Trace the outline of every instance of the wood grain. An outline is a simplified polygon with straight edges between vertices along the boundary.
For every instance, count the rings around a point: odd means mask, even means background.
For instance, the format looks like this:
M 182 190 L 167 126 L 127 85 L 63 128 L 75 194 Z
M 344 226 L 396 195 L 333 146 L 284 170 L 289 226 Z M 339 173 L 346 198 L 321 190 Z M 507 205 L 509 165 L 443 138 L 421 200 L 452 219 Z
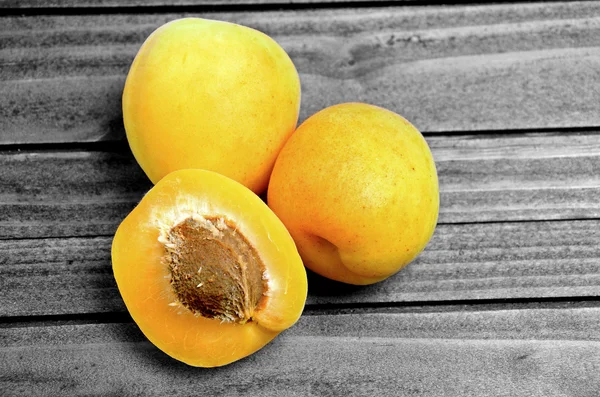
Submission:
M 594 104 L 600 99 L 594 84 L 599 78 L 600 52 L 596 39 L 600 31 L 600 5 L 593 2 L 552 2 L 548 3 L 463 6 L 344 8 L 309 10 L 180 14 L 136 14 L 4 17 L 0 27 L 0 92 L 0 143 L 11 144 L 57 142 L 84 142 L 123 138 L 120 97 L 126 73 L 137 50 L 145 38 L 159 25 L 175 18 L 192 15 L 231 21 L 254 27 L 274 37 L 290 54 L 301 76 L 303 95 L 300 121 L 326 106 L 345 101 L 363 101 L 386 107 L 405 116 L 419 128 L 426 131 L 469 131 L 594 126 L 600 124 L 600 117 Z
M 121 221 L 133 208 L 152 185 L 137 164 L 130 153 L 82 151 L 12 152 L 0 155 L 0 179 L 3 183 L 1 192 L 0 231 L 2 238 L 112 235 Z
M 600 133 L 592 131 L 586 133 L 556 134 L 431 136 L 427 137 L 437 165 L 441 193 L 440 223 L 566 219 L 597 219 L 600 215 L 600 204 L 597 199 L 600 191 Z M 31 238 L 112 235 L 121 221 L 138 202 L 151 185 L 124 144 L 119 143 L 116 151 L 45 150 L 0 152 L 0 238 Z
M 279 396 L 284 387 L 286 396 L 362 396 L 366 395 L 457 396 L 596 396 L 600 385 L 597 375 L 600 365 L 599 308 L 564 308 L 560 309 L 520 309 L 488 311 L 328 315 L 303 316 L 297 324 L 259 352 L 229 366 L 211 369 L 192 368 L 173 360 L 152 346 L 132 324 L 61 325 L 30 328 L 24 327 L 0 328 L 0 389 L 3 395 L 155 395 L 174 394 L 189 395 L 207 392 L 212 396 L 248 395 Z
M 600 4 L 596 2 L 549 2 L 405 7 L 409 0 L 353 4 L 354 0 L 319 2 L 315 0 L 123 0 L 0 0 L 0 9 L 10 7 L 12 16 L 0 16 L 0 353 L 0 395 L 169 395 L 354 396 L 377 395 L 428 396 L 598 396 L 600 361 L 600 143 L 597 82 L 600 77 Z M 166 356 L 147 341 L 128 315 L 113 279 L 110 258 L 111 238 L 118 224 L 152 186 L 126 148 L 119 100 L 127 70 L 140 44 L 158 25 L 182 16 L 200 16 L 245 24 L 270 34 L 288 51 L 302 77 L 303 97 L 300 120 L 328 105 L 345 101 L 364 101 L 393 109 L 425 131 L 439 170 L 441 196 L 440 223 L 431 242 L 412 264 L 386 281 L 367 287 L 346 286 L 309 273 L 308 307 L 298 324 L 255 355 L 227 367 L 208 370 L 188 367 Z
M 600 217 L 600 206 L 595 198 L 600 192 L 600 134 L 594 130 L 586 133 L 491 135 L 437 136 L 427 137 L 438 169 L 441 195 L 440 223 L 481 221 L 502 221 L 592 218 Z
M 407 267 L 387 280 L 372 286 L 362 287 L 342 285 L 310 273 L 307 305 L 317 308 L 323 305 L 336 305 L 349 306 L 405 302 L 448 302 L 505 299 L 576 298 L 600 296 L 600 290 L 600 220 L 580 221 L 439 225 L 432 240 L 421 255 Z M 111 237 L 19 240 L 0 240 L 0 316 L 48 315 L 126 312 L 113 278 L 110 257 Z

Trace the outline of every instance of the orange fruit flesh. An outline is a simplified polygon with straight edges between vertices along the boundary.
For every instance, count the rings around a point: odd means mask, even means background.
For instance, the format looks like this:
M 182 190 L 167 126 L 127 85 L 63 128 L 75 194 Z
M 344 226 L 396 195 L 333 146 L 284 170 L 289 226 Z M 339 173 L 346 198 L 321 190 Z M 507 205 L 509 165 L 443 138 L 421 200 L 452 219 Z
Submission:
M 118 287 L 129 312 L 141 330 L 152 343 L 169 355 L 190 365 L 208 367 L 224 365 L 244 357 L 260 349 L 280 333 L 294 324 L 302 313 L 307 293 L 306 273 L 293 241 L 284 226 L 260 198 L 239 183 L 214 172 L 202 170 L 180 170 L 168 175 L 149 191 L 134 210 L 127 216 L 116 232 L 112 249 L 113 270 Z M 173 263 L 190 265 L 192 257 L 198 259 L 197 268 L 206 267 L 218 271 L 202 279 L 202 273 L 181 276 L 196 284 L 220 282 L 214 278 L 223 264 L 207 263 L 221 254 L 199 253 L 194 244 L 207 239 L 206 232 L 183 233 L 189 238 L 178 245 L 171 239 L 187 221 L 194 229 L 201 230 L 200 223 L 216 230 L 215 244 L 224 246 L 223 251 L 233 259 L 233 266 L 244 274 L 246 267 L 261 266 L 259 277 L 265 283 L 254 287 L 260 296 L 257 304 L 242 304 L 245 309 L 240 313 L 224 310 L 231 320 L 225 316 L 210 318 L 189 304 L 175 288 Z M 256 253 L 258 261 L 235 259 L 239 254 L 239 246 L 247 243 L 249 252 Z M 228 289 L 221 292 L 213 288 L 213 299 L 227 298 L 244 302 L 244 297 L 237 296 Z M 218 229 L 239 235 L 238 243 L 228 242 L 217 236 L 223 232 Z M 235 274 L 219 285 L 233 286 Z M 192 290 L 195 284 L 183 284 L 183 289 Z M 187 246 L 191 256 L 178 252 Z M 244 276 L 243 285 L 248 286 L 248 277 Z M 169 260 L 171 254 L 176 255 L 177 260 Z M 248 287 L 242 287 L 239 291 L 247 291 Z M 217 301 L 216 305 L 226 305 Z

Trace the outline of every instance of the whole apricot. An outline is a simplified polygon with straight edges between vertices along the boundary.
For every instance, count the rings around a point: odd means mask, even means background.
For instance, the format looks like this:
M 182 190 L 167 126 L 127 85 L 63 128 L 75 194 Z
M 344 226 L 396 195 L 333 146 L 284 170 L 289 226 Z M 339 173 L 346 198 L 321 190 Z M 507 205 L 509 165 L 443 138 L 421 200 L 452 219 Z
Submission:
M 241 183 L 258 194 L 265 190 L 277 154 L 296 127 L 300 103 L 300 80 L 294 65 L 285 51 L 270 37 L 254 29 L 232 23 L 196 18 L 184 18 L 167 23 L 153 32 L 142 45 L 133 62 L 127 76 L 123 94 L 123 117 L 128 142 L 136 159 L 153 184 L 172 171 L 188 168 L 198 168 L 216 171 Z
M 419 131 L 401 116 L 382 108 L 362 103 L 348 103 L 330 107 L 315 114 L 302 123 L 283 148 L 276 162 L 268 188 L 268 204 L 287 227 L 294 239 L 306 267 L 330 279 L 352 284 L 371 284 L 382 280 L 397 272 L 415 258 L 424 248 L 433 234 L 437 221 L 439 206 L 439 193 L 436 167 L 428 145 Z
M 121 223 L 114 237 L 112 248 L 113 272 L 120 292 L 130 314 L 141 330 L 152 343 L 172 357 L 193 366 L 211 367 L 225 365 L 255 352 L 297 321 L 303 310 L 307 293 L 306 271 L 290 235 L 282 223 L 260 198 L 241 184 L 215 172 L 197 169 L 178 170 L 161 179 Z

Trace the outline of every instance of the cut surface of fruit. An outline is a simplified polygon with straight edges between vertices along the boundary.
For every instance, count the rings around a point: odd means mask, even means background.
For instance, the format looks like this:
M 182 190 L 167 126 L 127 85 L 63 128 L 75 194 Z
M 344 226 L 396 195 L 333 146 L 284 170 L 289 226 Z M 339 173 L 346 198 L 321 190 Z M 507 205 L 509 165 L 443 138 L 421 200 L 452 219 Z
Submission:
M 255 352 L 297 321 L 303 310 L 307 292 L 306 272 L 291 237 L 281 222 L 259 197 L 242 185 L 215 172 L 194 169 L 177 171 L 168 175 L 152 188 L 118 228 L 112 246 L 113 269 L 119 290 L 132 317 L 149 340 L 167 354 L 190 365 L 208 367 L 225 365 Z

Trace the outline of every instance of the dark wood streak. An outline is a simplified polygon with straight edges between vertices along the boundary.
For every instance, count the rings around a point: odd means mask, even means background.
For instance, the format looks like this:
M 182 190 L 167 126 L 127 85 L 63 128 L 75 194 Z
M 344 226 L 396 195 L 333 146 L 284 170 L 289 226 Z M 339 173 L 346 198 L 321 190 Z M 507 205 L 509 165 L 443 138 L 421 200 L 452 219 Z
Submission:
M 13 8 L 26 10 L 47 9 L 62 9 L 66 12 L 73 8 L 78 9 L 82 8 L 101 9 L 114 9 L 118 12 L 122 9 L 128 9 L 131 7 L 147 7 L 151 8 L 162 7 L 166 7 L 173 8 L 190 6 L 197 7 L 208 7 L 227 8 L 236 7 L 245 8 L 283 6 L 319 6 L 321 7 L 334 6 L 341 3 L 344 4 L 362 3 L 369 2 L 377 4 L 377 2 L 386 3 L 396 3 L 400 5 L 413 3 L 418 0 L 331 0 L 324 2 L 317 0 L 173 0 L 169 1 L 161 0 L 126 0 L 122 1 L 114 0 L 54 0 L 50 1 L 38 0 L 0 0 L 0 7 Z

